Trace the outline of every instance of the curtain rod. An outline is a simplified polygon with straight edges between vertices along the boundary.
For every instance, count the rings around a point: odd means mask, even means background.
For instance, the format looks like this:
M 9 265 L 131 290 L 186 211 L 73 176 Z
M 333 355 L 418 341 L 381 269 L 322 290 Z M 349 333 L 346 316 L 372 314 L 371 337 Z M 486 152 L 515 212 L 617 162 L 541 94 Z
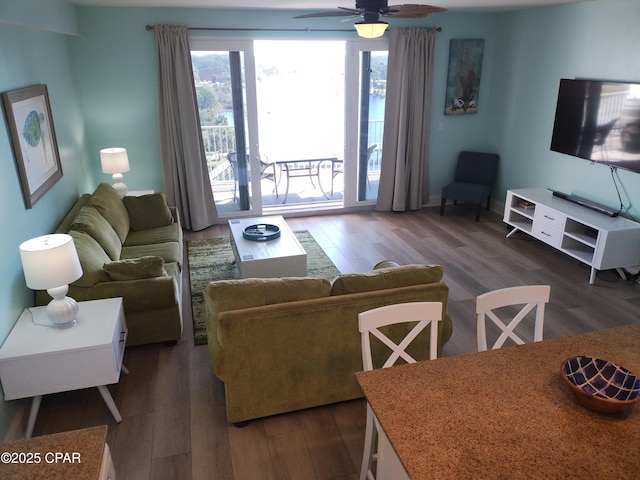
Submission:
M 211 27 L 186 27 L 191 31 L 258 31 L 281 32 L 348 32 L 357 33 L 355 29 L 313 29 L 307 28 L 291 29 L 245 28 L 233 28 Z M 146 30 L 149 31 L 154 29 L 154 25 L 146 25 Z M 443 27 L 435 27 L 437 32 L 441 32 Z

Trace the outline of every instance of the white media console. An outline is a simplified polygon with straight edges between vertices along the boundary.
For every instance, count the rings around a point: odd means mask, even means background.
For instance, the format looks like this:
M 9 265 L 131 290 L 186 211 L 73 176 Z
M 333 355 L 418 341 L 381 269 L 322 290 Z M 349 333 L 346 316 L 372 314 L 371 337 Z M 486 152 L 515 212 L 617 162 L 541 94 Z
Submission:
M 541 188 L 528 188 L 508 191 L 505 203 L 504 222 L 515 228 L 506 237 L 520 231 L 534 237 L 591 267 L 589 283 L 593 285 L 597 270 L 617 269 L 624 278 L 623 267 L 640 265 L 640 224 L 622 217 L 612 217 L 596 212 L 553 195 L 552 191 Z

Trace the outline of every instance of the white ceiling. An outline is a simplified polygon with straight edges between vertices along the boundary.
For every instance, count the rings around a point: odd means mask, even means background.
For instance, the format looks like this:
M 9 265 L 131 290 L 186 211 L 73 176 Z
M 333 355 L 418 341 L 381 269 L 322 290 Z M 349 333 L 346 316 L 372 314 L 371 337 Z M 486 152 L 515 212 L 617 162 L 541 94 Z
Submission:
M 97 6 L 130 7 L 161 7 L 239 9 L 276 9 L 299 10 L 331 10 L 338 6 L 353 8 L 356 0 L 309 0 L 303 3 L 298 0 L 72 0 L 72 2 L 80 5 Z M 430 4 L 446 8 L 452 11 L 503 11 L 519 9 L 581 2 L 590 0 L 436 0 L 425 2 L 418 0 L 410 0 L 406 3 L 415 3 Z M 391 0 L 389 5 L 402 4 L 402 1 L 395 2 Z

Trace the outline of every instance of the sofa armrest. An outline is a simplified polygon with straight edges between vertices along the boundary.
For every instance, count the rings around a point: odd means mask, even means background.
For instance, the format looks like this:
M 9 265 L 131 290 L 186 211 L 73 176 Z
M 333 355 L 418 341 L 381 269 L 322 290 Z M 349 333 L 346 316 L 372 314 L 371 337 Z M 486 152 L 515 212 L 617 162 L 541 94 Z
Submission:
M 174 222 L 181 226 L 181 220 L 179 212 L 176 206 L 170 206 L 168 207 L 172 215 Z
M 168 307 L 179 303 L 178 297 L 179 291 L 176 278 L 170 275 L 144 279 L 120 281 L 100 282 L 91 287 L 82 287 L 70 285 L 68 295 L 78 301 L 82 301 L 118 297 L 122 297 L 125 311 L 131 312 L 158 309 Z M 36 305 L 46 305 L 52 298 L 45 291 L 38 291 L 36 295 Z

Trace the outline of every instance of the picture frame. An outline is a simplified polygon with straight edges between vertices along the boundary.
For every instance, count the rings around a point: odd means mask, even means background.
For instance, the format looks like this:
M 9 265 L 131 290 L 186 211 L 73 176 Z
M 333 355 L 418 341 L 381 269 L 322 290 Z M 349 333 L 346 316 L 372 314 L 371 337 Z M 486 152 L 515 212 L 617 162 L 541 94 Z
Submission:
M 30 209 L 63 176 L 49 99 L 47 86 L 41 84 L 2 93 L 2 98 L 8 123 L 18 172 L 26 208 Z
M 479 105 L 478 95 L 480 87 L 481 73 L 484 49 L 484 39 L 451 39 L 450 44 L 447 85 L 444 114 L 449 115 L 456 115 L 477 113 Z

